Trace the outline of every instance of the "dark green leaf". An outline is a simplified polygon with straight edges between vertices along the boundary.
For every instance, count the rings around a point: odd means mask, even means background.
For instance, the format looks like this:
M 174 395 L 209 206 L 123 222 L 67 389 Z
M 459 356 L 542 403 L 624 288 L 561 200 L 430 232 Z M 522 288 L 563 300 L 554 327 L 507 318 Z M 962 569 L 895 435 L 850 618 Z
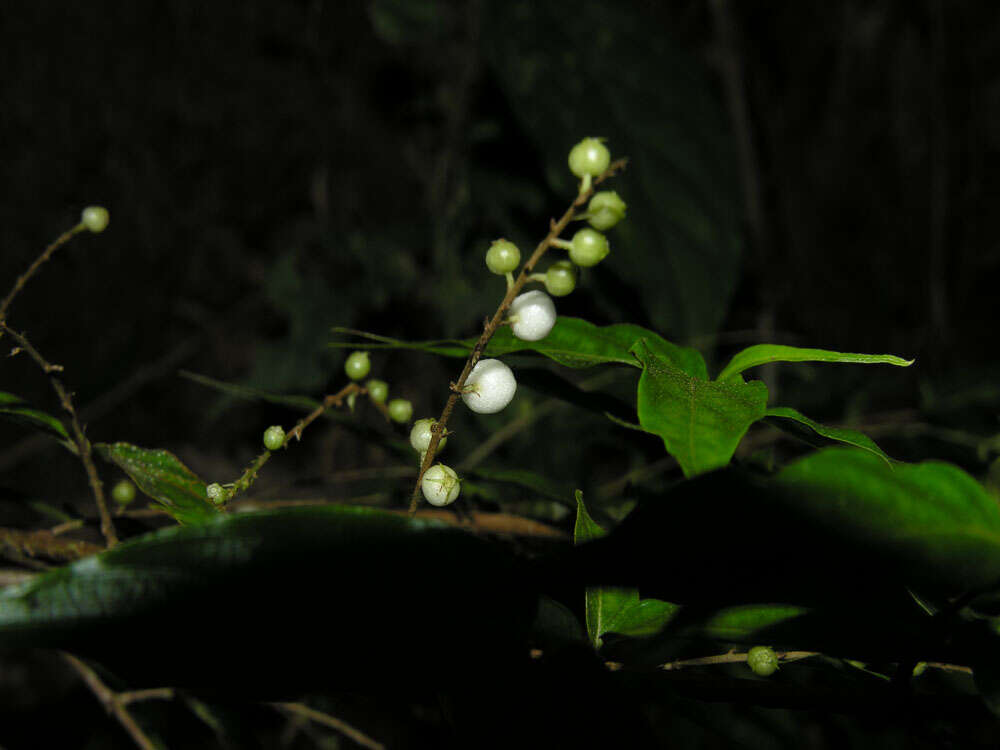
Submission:
M 489 481 L 516 485 L 530 490 L 539 496 L 556 501 L 564 505 L 571 505 L 572 491 L 567 487 L 529 470 L 521 469 L 503 469 L 480 467 L 470 471 L 472 476 Z
M 632 350 L 644 368 L 638 387 L 638 415 L 642 428 L 661 437 L 668 452 L 676 458 L 686 476 L 692 476 L 727 465 L 748 427 L 765 415 L 767 391 L 763 383 L 756 381 L 748 383 L 723 383 L 707 381 L 693 377 L 679 368 L 671 361 L 660 356 L 642 340 Z
M 643 599 L 633 601 L 608 620 L 605 626 L 605 632 L 634 637 L 643 637 L 653 635 L 660 632 L 680 610 L 680 606 L 672 603 L 654 599 Z
M 95 659 L 125 679 L 144 684 L 215 688 L 242 695 L 277 698 L 316 689 L 356 689 L 408 682 L 410 687 L 452 684 L 460 670 L 480 670 L 484 660 L 524 656 L 527 630 L 534 615 L 536 596 L 504 549 L 450 526 L 367 508 L 326 506 L 217 516 L 216 520 L 196 526 L 170 527 L 41 576 L 28 583 L 0 591 L 0 648 L 43 647 L 66 649 Z
M 743 350 L 735 355 L 717 377 L 717 381 L 724 381 L 750 368 L 773 362 L 819 362 L 873 364 L 889 364 L 904 367 L 910 366 L 916 360 L 908 360 L 892 355 L 877 355 L 846 353 L 832 351 L 771 344 L 758 344 Z
M 307 396 L 274 394 L 258 389 L 242 385 L 224 382 L 202 375 L 187 371 L 181 371 L 180 376 L 195 382 L 241 399 L 271 403 L 290 407 L 298 410 L 311 411 L 319 406 L 320 402 Z
M 15 422 L 40 430 L 56 438 L 62 445 L 75 454 L 77 451 L 65 427 L 61 421 L 46 413 L 28 406 L 24 400 L 14 394 L 4 392 L 0 392 L 0 417 Z
M 629 215 L 611 238 L 612 252 L 597 273 L 608 267 L 638 289 L 656 325 L 688 336 L 716 331 L 726 310 L 726 303 L 735 286 L 739 260 L 739 198 L 735 154 L 726 117 L 701 58 L 677 44 L 666 31 L 650 39 L 649 28 L 665 29 L 655 5 L 621 4 L 610 14 L 602 4 L 521 1 L 487 3 L 487 18 L 483 26 L 484 46 L 494 71 L 515 112 L 547 161 L 549 180 L 568 197 L 574 187 L 565 159 L 572 145 L 585 136 L 606 136 L 613 156 L 629 156 L 628 170 L 610 186 L 629 203 Z
M 141 491 L 156 501 L 180 523 L 193 524 L 203 523 L 217 516 L 220 511 L 207 500 L 205 483 L 168 451 L 146 449 L 120 442 L 112 444 L 95 444 L 95 448 L 103 458 L 116 464 L 127 473 Z
M 978 482 L 956 466 L 940 462 L 888 465 L 879 456 L 849 449 L 831 448 L 801 459 L 780 471 L 773 484 L 795 499 L 797 511 L 804 519 L 835 531 L 838 536 L 865 545 L 891 562 L 898 572 L 915 583 L 917 591 L 932 586 L 951 593 L 988 586 L 1000 580 L 1000 507 Z
M 600 327 L 579 318 L 560 316 L 550 334 L 540 341 L 530 342 L 517 339 L 509 328 L 503 327 L 497 331 L 486 348 L 484 356 L 496 357 L 515 352 L 535 351 L 567 367 L 582 368 L 603 364 L 622 364 L 638 366 L 629 349 L 640 339 L 645 339 L 650 349 L 690 376 L 703 380 L 707 379 L 707 371 L 700 353 L 693 349 L 678 346 L 639 326 L 628 324 L 618 324 Z M 409 342 L 342 328 L 333 328 L 334 333 L 347 333 L 366 338 L 373 342 L 366 348 L 408 348 L 446 356 L 467 357 L 477 339 Z M 334 342 L 330 346 L 347 348 L 358 347 L 357 342 Z
M 639 603 L 638 589 L 613 587 L 587 587 L 585 594 L 585 608 L 587 632 L 594 647 L 599 649 L 602 645 L 602 637 L 608 630 L 609 624 L 613 622 L 627 609 Z M 574 531 L 574 544 L 581 544 L 604 536 L 606 532 L 591 518 L 584 505 L 582 492 L 577 490 L 575 494 L 577 505 L 577 515 Z
M 877 455 L 887 462 L 891 462 L 890 458 L 879 448 L 875 442 L 861 432 L 851 429 L 830 427 L 817 423 L 794 409 L 787 407 L 772 407 L 767 409 L 766 416 L 767 421 L 781 429 L 796 435 L 814 445 L 821 445 L 826 441 L 845 443 Z M 816 436 L 826 439 L 824 441 L 817 440 Z

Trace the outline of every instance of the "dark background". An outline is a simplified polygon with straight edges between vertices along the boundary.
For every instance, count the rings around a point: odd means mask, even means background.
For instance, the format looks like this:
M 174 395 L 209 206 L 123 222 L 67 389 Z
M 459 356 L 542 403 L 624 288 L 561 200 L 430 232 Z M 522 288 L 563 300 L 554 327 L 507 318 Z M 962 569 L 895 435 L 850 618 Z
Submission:
M 1000 390 L 995 327 L 1000 255 L 997 203 L 1000 142 L 1000 14 L 993 2 L 732 2 L 564 3 L 435 1 L 70 3 L 41 0 L 0 5 L 0 185 L 0 286 L 5 290 L 49 241 L 76 222 L 83 205 L 103 204 L 112 212 L 106 233 L 80 236 L 58 253 L 13 305 L 9 318 L 49 359 L 62 364 L 93 439 L 169 448 L 207 479 L 231 479 L 259 449 L 259 435 L 269 423 L 292 424 L 297 412 L 236 400 L 177 375 L 183 369 L 277 393 L 319 395 L 342 384 L 343 351 L 327 348 L 333 324 L 413 339 L 474 335 L 504 290 L 481 261 L 490 240 L 503 235 L 530 249 L 573 195 L 564 155 L 581 136 L 605 136 L 613 155 L 633 160 L 614 188 L 629 202 L 629 220 L 611 233 L 613 254 L 559 304 L 559 311 L 601 323 L 636 322 L 702 351 L 715 369 L 738 348 L 762 341 L 916 357 L 911 369 L 809 365 L 762 372 L 773 397 L 819 420 L 864 426 L 893 457 L 946 458 L 985 478 L 998 447 Z M 654 439 L 637 445 L 599 418 L 543 410 L 545 395 L 525 388 L 512 411 L 533 427 L 495 452 L 486 465 L 530 467 L 569 487 L 599 488 L 663 454 Z M 402 438 L 369 410 L 358 417 L 384 440 L 364 440 L 337 425 L 319 429 L 266 472 L 257 491 L 267 497 L 314 495 L 402 506 L 409 480 L 347 484 L 343 471 L 408 463 L 388 438 Z M 73 458 L 19 428 L 0 426 L 0 519 L 7 525 L 39 525 L 36 502 L 67 510 L 89 507 L 83 476 Z M 415 404 L 417 417 L 438 413 L 459 364 L 407 352 L 373 355 L 375 374 Z M 0 387 L 57 412 L 46 384 L 26 357 L 1 362 Z M 512 508 L 560 521 L 567 510 L 471 483 L 468 502 L 487 509 Z M 513 416 L 459 421 L 451 450 L 461 458 Z M 791 450 L 756 432 L 766 461 Z M 608 515 L 619 513 L 622 498 L 606 493 Z M 626 394 L 633 382 L 624 377 L 604 385 Z

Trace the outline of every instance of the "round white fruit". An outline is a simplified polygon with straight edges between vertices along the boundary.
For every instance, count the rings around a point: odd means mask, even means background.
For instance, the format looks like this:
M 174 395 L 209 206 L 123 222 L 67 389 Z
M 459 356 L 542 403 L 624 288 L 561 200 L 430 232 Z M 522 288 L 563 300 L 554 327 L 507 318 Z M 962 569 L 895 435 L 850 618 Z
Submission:
M 474 412 L 487 414 L 499 412 L 509 404 L 516 392 L 516 381 L 510 368 L 498 359 L 483 359 L 476 364 L 466 381 L 462 396 L 463 401 Z
M 534 290 L 522 294 L 516 297 L 511 304 L 509 315 L 514 336 L 524 341 L 537 341 L 546 337 L 555 325 L 557 316 L 555 306 L 548 294 L 539 290 Z

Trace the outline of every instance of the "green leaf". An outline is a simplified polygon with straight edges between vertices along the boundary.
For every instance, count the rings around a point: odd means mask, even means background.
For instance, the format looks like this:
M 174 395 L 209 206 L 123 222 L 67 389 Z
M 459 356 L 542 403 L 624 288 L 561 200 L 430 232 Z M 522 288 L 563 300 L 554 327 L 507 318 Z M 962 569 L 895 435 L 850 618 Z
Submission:
M 817 362 L 876 364 L 888 364 L 904 367 L 910 366 L 916 360 L 908 360 L 892 355 L 877 355 L 846 353 L 819 349 L 813 349 L 771 344 L 759 344 L 747 348 L 736 354 L 717 376 L 716 381 L 726 381 L 733 376 L 753 367 L 774 362 L 802 362 L 806 361 Z
M 311 411 L 319 406 L 320 402 L 307 396 L 274 394 L 266 391 L 242 385 L 224 382 L 199 374 L 183 370 L 178 374 L 189 380 L 241 399 L 255 401 L 261 401 L 290 407 L 298 410 Z M 335 417 L 342 416 L 333 412 L 326 412 L 325 416 L 331 415 Z
M 631 350 L 644 368 L 638 384 L 638 411 L 640 424 L 645 431 L 660 435 L 668 452 L 676 458 L 686 476 L 690 477 L 727 465 L 737 446 L 750 425 L 765 415 L 767 391 L 763 383 L 756 381 L 748 383 L 724 383 L 707 381 L 693 377 L 659 355 L 643 339 Z
M 858 431 L 846 428 L 838 428 L 825 426 L 810 419 L 796 410 L 788 407 L 771 407 L 766 410 L 766 420 L 781 429 L 796 435 L 813 445 L 821 445 L 823 441 L 816 441 L 815 435 L 830 441 L 848 444 L 877 455 L 888 463 L 892 460 L 882 451 L 872 439 Z
M 70 437 L 66 428 L 61 421 L 46 413 L 28 406 L 22 398 L 14 394 L 0 391 L 0 417 L 40 430 L 57 439 L 62 445 L 75 454 L 77 450 Z
M 196 526 L 174 526 L 122 544 L 111 550 L 0 591 L 0 648 L 62 648 L 96 660 L 123 678 L 134 683 L 223 690 L 228 700 L 235 694 L 274 699 L 316 690 L 350 689 L 406 683 L 411 687 L 452 684 L 490 659 L 523 656 L 537 596 L 506 550 L 446 524 L 366 508 L 328 505 L 269 512 L 216 515 L 216 520 Z
M 535 472 L 523 469 L 501 469 L 485 467 L 478 467 L 469 472 L 475 477 L 488 481 L 516 485 L 530 490 L 542 497 L 556 501 L 564 505 L 570 505 L 572 493 L 568 486 L 562 485 Z
M 774 479 L 774 487 L 785 490 L 803 520 L 833 531 L 839 538 L 848 539 L 877 553 L 906 581 L 912 581 L 918 591 L 937 589 L 949 594 L 990 586 L 1000 579 L 1000 507 L 978 482 L 953 464 L 931 461 L 914 465 L 898 464 L 891 466 L 874 454 L 843 448 L 828 448 L 785 467 Z
M 585 595 L 585 608 L 587 632 L 594 647 L 599 650 L 603 644 L 602 635 L 612 632 L 624 635 L 639 636 L 657 633 L 678 610 L 677 605 L 653 599 L 640 600 L 638 589 L 613 587 L 587 587 Z M 577 516 L 574 531 L 574 544 L 580 544 L 597 539 L 605 535 L 606 531 L 591 518 L 584 504 L 582 491 L 576 490 Z
M 207 500 L 206 484 L 172 454 L 165 450 L 144 449 L 127 443 L 120 442 L 112 444 L 95 444 L 95 449 L 105 459 L 117 465 L 127 473 L 141 491 L 159 503 L 167 513 L 183 524 L 199 524 L 217 517 L 220 511 Z
M 650 349 L 690 376 L 707 380 L 707 370 L 703 359 L 697 350 L 678 346 L 639 326 L 630 324 L 617 324 L 600 327 L 582 319 L 565 316 L 560 316 L 550 334 L 540 341 L 530 342 L 517 339 L 508 327 L 499 328 L 488 345 L 483 356 L 496 357 L 520 351 L 535 351 L 567 367 L 584 368 L 602 364 L 622 364 L 638 366 L 629 351 L 638 340 L 645 339 Z M 446 356 L 467 357 L 478 339 L 409 342 L 343 328 L 334 328 L 333 333 L 347 333 L 373 341 L 365 348 L 408 348 Z M 357 342 L 333 342 L 330 346 L 345 348 L 358 347 Z
M 740 250 L 740 201 L 735 154 L 729 122 L 703 60 L 663 32 L 650 39 L 649 28 L 665 29 L 656 5 L 619 4 L 611 14 L 603 4 L 516 1 L 487 3 L 482 42 L 493 70 L 516 115 L 545 158 L 549 181 L 567 198 L 575 187 L 565 159 L 574 142 L 588 136 L 606 137 L 613 157 L 630 157 L 628 169 L 609 184 L 630 204 L 628 218 L 613 231 L 611 255 L 594 273 L 614 272 L 635 288 L 657 326 L 687 336 L 717 331 L 737 280 Z

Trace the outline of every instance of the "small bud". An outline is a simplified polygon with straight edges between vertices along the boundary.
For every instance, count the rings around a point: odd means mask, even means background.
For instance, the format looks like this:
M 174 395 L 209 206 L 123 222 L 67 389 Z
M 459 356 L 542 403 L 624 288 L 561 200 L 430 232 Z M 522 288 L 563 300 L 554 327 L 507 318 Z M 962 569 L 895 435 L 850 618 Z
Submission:
M 107 209 L 101 206 L 88 206 L 81 212 L 81 222 L 91 233 L 100 233 L 109 225 L 109 213 Z

